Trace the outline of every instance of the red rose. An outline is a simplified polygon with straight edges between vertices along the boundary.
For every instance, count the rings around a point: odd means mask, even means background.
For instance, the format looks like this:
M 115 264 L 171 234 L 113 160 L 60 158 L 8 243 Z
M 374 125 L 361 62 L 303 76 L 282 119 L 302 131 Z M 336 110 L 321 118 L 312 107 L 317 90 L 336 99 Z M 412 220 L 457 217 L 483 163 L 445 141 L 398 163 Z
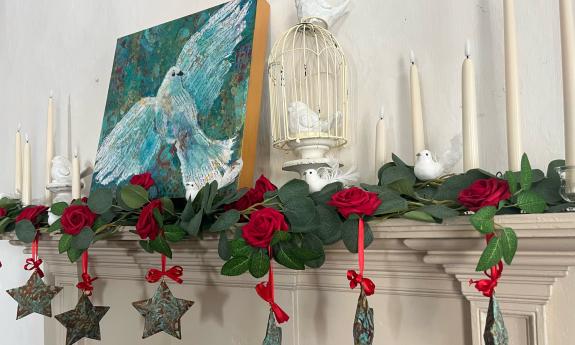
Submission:
M 359 216 L 368 215 L 372 215 L 381 203 L 381 201 L 376 193 L 366 191 L 357 187 L 352 187 L 338 192 L 332 195 L 329 205 L 336 207 L 341 215 L 347 218 L 352 214 L 356 214 Z
M 496 178 L 490 178 L 488 179 L 480 179 L 473 182 L 470 186 L 459 193 L 458 199 L 459 203 L 466 207 L 469 210 L 474 212 L 485 206 L 497 206 L 500 201 L 508 199 L 511 197 L 508 181 Z
M 136 231 L 142 239 L 148 238 L 151 240 L 155 240 L 160 231 L 160 228 L 154 216 L 154 210 L 158 208 L 161 213 L 162 211 L 162 205 L 161 200 L 157 199 L 153 200 L 149 203 L 143 208 L 136 225 Z
M 61 222 L 62 228 L 64 233 L 71 235 L 75 235 L 79 234 L 84 227 L 92 227 L 97 217 L 97 215 L 92 212 L 88 206 L 84 205 L 71 205 L 64 209 L 64 211 L 61 217 Z
M 242 211 L 257 203 L 261 203 L 264 199 L 265 192 L 276 190 L 278 188 L 270 182 L 264 175 L 261 175 L 256 182 L 254 188 L 252 188 L 241 198 L 235 202 L 231 204 L 226 206 L 225 209 L 234 209 Z
M 6 209 L 2 208 L 0 208 L 0 218 L 4 217 L 8 214 L 7 213 Z
M 48 207 L 42 206 L 31 206 L 24 208 L 20 214 L 16 217 L 15 221 L 18 222 L 25 219 L 30 221 L 31 222 L 36 225 L 38 221 L 38 216 L 39 216 L 43 213 L 45 213 L 48 209 Z
M 142 187 L 147 190 L 152 186 L 156 183 L 155 182 L 149 172 L 146 172 L 146 173 L 135 175 L 130 179 L 130 184 L 134 185 L 138 185 Z
M 288 231 L 288 226 L 282 213 L 272 208 L 263 208 L 255 211 L 251 214 L 249 222 L 242 227 L 242 235 L 246 242 L 252 246 L 256 247 L 267 248 L 271 241 L 275 231 Z

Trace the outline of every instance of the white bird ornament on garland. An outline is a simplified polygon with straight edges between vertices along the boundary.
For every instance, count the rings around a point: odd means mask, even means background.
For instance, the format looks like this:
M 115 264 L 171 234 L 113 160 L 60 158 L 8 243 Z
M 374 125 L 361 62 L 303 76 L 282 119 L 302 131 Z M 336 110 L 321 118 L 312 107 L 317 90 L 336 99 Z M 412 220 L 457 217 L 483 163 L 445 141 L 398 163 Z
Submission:
M 310 193 L 319 191 L 329 184 L 336 182 L 340 182 L 345 186 L 349 186 L 355 183 L 358 179 L 358 175 L 354 167 L 350 168 L 348 171 L 344 172 L 339 167 L 339 163 L 335 161 L 330 167 L 321 167 L 317 169 L 308 169 L 303 172 L 303 178 L 308 184 Z
M 451 139 L 451 148 L 443 154 L 440 160 L 436 159 L 431 151 L 427 150 L 424 150 L 416 154 L 416 160 L 414 168 L 414 173 L 417 178 L 422 181 L 426 181 L 435 179 L 449 172 L 453 167 L 461 158 L 462 154 L 461 145 L 461 136 L 458 135 Z

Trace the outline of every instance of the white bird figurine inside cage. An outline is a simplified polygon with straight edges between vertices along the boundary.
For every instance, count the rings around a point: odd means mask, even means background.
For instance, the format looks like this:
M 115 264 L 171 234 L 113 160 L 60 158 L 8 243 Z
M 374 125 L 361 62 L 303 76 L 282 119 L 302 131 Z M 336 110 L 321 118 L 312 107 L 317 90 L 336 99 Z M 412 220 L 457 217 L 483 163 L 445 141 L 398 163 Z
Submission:
M 317 192 L 324 188 L 327 185 L 336 182 L 340 182 L 345 186 L 353 185 L 358 179 L 358 175 L 353 167 L 344 173 L 339 166 L 339 162 L 333 161 L 329 167 L 320 167 L 316 169 L 308 169 L 303 172 L 303 178 L 309 186 L 310 193 Z
M 325 133 L 335 132 L 335 128 L 331 128 L 334 126 L 341 126 L 342 120 L 341 112 L 337 111 L 335 116 L 330 116 L 327 118 L 322 119 L 319 114 L 310 109 L 308 105 L 300 101 L 294 101 L 288 106 L 289 126 L 290 134 L 294 135 L 298 133 L 312 132 L 316 133 L 320 132 Z M 334 124 L 335 117 L 337 120 Z

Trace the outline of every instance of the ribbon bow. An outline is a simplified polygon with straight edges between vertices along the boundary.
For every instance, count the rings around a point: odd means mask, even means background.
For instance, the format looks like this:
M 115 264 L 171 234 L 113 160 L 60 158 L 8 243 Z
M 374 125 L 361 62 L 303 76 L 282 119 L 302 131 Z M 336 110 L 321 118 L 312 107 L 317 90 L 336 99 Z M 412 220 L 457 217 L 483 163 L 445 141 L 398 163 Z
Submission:
M 37 259 L 33 258 L 30 258 L 26 259 L 26 263 L 24 267 L 24 269 L 29 271 L 34 270 L 36 270 L 41 279 L 44 277 L 44 273 L 40 267 L 43 263 L 42 259 L 37 258 Z
M 274 301 L 273 290 L 273 285 L 265 283 L 266 282 L 262 282 L 257 284 L 255 288 L 258 295 L 265 301 L 269 304 L 275 316 L 276 320 L 280 324 L 289 320 L 289 315 Z
M 183 280 L 180 278 L 183 274 L 183 268 L 180 266 L 174 266 L 167 270 L 166 269 L 166 257 L 162 254 L 162 271 L 153 268 L 148 271 L 146 275 L 146 280 L 151 283 L 158 282 L 161 278 L 165 276 L 169 278 L 179 284 L 183 284 Z
M 503 269 L 503 264 L 500 260 L 499 263 L 490 269 L 491 272 L 484 271 L 484 273 L 489 279 L 484 279 L 476 280 L 470 279 L 469 282 L 470 285 L 475 284 L 475 288 L 485 296 L 488 297 L 492 297 L 495 291 L 495 287 L 497 286 L 498 280 L 501 277 Z
M 82 278 L 82 282 L 80 282 L 75 286 L 79 289 L 84 291 L 84 292 L 87 296 L 91 296 L 94 289 L 92 282 L 93 282 L 98 279 L 97 277 L 93 278 L 87 273 L 83 273 L 81 276 Z
M 353 270 L 347 270 L 347 278 L 350 282 L 349 283 L 351 289 L 353 289 L 359 285 L 360 285 L 367 296 L 372 295 L 375 291 L 375 284 L 371 279 L 363 277 L 363 275 L 359 274 Z

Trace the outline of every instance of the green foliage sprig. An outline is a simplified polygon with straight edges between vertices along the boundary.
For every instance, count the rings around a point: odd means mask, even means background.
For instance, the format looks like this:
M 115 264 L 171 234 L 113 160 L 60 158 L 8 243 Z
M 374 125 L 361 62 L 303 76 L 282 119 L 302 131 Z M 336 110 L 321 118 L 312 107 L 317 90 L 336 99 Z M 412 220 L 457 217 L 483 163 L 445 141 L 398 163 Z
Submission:
M 161 198 L 162 211 L 154 210 L 153 216 L 161 230 L 157 238 L 139 241 L 144 250 L 172 256 L 171 244 L 190 238 L 203 239 L 207 234 L 219 236 L 218 253 L 224 263 L 221 273 L 225 275 L 238 275 L 248 272 L 257 279 L 268 272 L 271 259 L 288 268 L 296 270 L 321 267 L 325 260 L 325 247 L 341 240 L 350 252 L 357 252 L 357 217 L 342 218 L 328 202 L 333 194 L 343 189 L 342 183 L 333 183 L 314 193 L 309 193 L 308 185 L 303 180 L 291 180 L 276 191 L 266 192 L 263 201 L 240 211 L 228 206 L 241 198 L 247 190 L 218 189 L 216 181 L 204 186 L 193 201 Z M 478 179 L 492 178 L 497 176 L 476 168 L 463 174 L 451 174 L 429 181 L 417 180 L 412 167 L 393 154 L 393 160 L 380 168 L 377 184 L 360 184 L 365 190 L 377 193 L 381 203 L 374 215 L 366 218 L 364 247 L 369 246 L 373 240 L 373 234 L 368 222 L 375 219 L 402 218 L 427 222 L 441 222 L 445 219 L 464 214 L 468 211 L 457 202 L 459 193 Z M 507 172 L 497 175 L 508 182 L 512 196 L 498 205 L 481 208 L 469 217 L 471 223 L 480 233 L 494 235 L 482 254 L 477 267 L 478 272 L 487 269 L 502 259 L 510 265 L 517 249 L 518 241 L 514 231 L 495 222 L 495 215 L 526 213 L 557 212 L 573 206 L 563 202 L 559 194 L 560 179 L 554 168 L 565 163 L 558 159 L 550 163 L 546 174 L 537 169 L 532 169 L 525 155 L 519 172 Z M 138 185 L 127 185 L 114 192 L 109 189 L 101 189 L 93 192 L 88 200 L 75 200 L 72 204 L 87 205 L 96 216 L 94 224 L 73 235 L 64 233 L 60 219 L 49 226 L 45 215 L 40 218 L 37 227 L 41 233 L 60 234 L 59 251 L 68 255 L 71 262 L 77 261 L 92 243 L 110 238 L 126 229 L 138 236 L 132 228 L 138 220 L 144 207 L 153 200 L 152 193 Z M 283 214 L 289 226 L 289 231 L 275 231 L 271 243 L 271 258 L 267 250 L 250 246 L 243 238 L 241 229 L 249 220 L 252 213 L 263 207 L 275 208 Z M 6 216 L 0 218 L 0 233 L 14 231 L 21 241 L 30 243 L 36 230 L 25 222 L 16 223 L 15 219 L 23 209 L 18 200 L 0 199 L 0 208 L 6 209 Z M 69 205 L 57 202 L 50 208 L 53 214 L 61 216 Z

